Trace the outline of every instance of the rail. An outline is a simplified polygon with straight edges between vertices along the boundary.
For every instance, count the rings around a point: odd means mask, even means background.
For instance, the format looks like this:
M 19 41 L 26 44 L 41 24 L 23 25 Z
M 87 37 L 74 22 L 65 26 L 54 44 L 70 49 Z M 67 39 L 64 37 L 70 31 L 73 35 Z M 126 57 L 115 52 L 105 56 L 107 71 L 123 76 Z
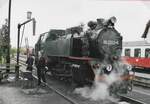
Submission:
M 120 97 L 121 102 L 122 101 L 126 101 L 131 104 L 148 104 L 146 103 L 133 98 L 123 95 L 119 95 Z
M 4 70 L 5 69 L 15 69 L 15 64 L 0 64 L 0 69 Z

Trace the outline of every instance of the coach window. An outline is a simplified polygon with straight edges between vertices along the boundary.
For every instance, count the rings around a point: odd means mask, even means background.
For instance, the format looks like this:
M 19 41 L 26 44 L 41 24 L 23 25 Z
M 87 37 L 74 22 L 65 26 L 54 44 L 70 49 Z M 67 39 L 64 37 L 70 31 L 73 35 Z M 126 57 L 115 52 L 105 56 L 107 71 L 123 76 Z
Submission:
M 146 48 L 145 51 L 145 56 L 146 58 L 150 57 L 150 48 Z
M 130 54 L 131 50 L 129 49 L 125 49 L 125 56 L 129 56 L 130 58 Z
M 134 50 L 134 57 L 141 57 L 141 49 L 138 48 Z

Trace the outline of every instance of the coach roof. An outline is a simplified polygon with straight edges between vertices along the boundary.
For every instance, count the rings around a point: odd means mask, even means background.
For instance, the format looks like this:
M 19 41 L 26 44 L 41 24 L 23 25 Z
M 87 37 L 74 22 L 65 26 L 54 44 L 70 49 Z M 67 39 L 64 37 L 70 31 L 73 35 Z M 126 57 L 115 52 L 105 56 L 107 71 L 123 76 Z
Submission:
M 123 42 L 123 47 L 136 46 L 150 46 L 150 42 L 149 44 L 147 41 L 130 41 L 126 42 Z

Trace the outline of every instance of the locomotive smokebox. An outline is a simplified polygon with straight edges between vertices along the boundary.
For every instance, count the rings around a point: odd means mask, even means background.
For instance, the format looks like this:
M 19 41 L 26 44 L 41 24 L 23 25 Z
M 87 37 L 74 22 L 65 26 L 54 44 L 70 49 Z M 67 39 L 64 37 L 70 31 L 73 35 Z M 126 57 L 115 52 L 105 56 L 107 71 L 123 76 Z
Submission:
M 117 31 L 113 28 L 112 28 L 106 27 L 108 28 L 103 28 L 99 30 L 96 31 L 92 31 L 92 35 L 93 34 L 90 38 L 89 41 L 90 55 L 91 57 L 95 57 L 95 58 L 99 57 L 100 60 L 104 60 L 105 57 L 105 59 L 109 58 L 107 59 L 112 59 L 114 57 L 116 58 L 117 56 L 117 59 L 120 58 L 122 50 L 122 37 L 118 31 Z

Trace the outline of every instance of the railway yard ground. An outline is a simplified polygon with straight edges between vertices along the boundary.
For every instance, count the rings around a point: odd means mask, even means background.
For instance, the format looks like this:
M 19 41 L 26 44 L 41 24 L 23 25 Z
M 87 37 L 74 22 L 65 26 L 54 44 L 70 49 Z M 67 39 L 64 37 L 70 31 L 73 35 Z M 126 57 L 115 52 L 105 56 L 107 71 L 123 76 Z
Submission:
M 38 87 L 30 89 L 24 89 L 19 86 L 14 85 L 14 82 L 5 82 L 0 85 L 0 104 L 70 104 L 58 95 L 55 93 L 51 91 L 46 89 L 44 86 L 44 88 L 42 87 Z
M 36 81 L 34 78 L 31 86 L 30 82 L 28 83 L 26 79 L 22 79 L 21 77 L 18 81 L 15 81 L 15 75 L 16 74 L 12 73 L 6 78 L 4 78 L 0 84 L 0 104 L 71 104 L 66 100 L 53 91 L 48 89 L 45 85 L 37 86 Z
M 37 70 L 33 70 L 34 79 L 33 80 L 31 83 L 27 80 L 20 77 L 20 80 L 16 81 L 14 79 L 15 75 L 12 73 L 13 74 L 9 74 L 8 78 L 6 78 L 1 82 L 0 87 L 0 104 L 150 104 L 150 88 L 141 86 L 133 86 L 133 91 L 129 93 L 126 95 L 121 95 L 120 99 L 111 99 L 101 100 L 95 101 L 88 98 L 86 98 L 74 92 L 75 91 L 73 87 L 69 85 L 71 84 L 70 83 L 59 80 L 55 78 L 51 77 L 50 73 L 47 73 L 46 80 L 47 78 L 47 82 L 45 85 L 44 82 L 41 86 L 37 86 L 36 71 Z M 26 66 L 25 65 L 21 65 L 20 70 L 24 71 L 26 68 Z

